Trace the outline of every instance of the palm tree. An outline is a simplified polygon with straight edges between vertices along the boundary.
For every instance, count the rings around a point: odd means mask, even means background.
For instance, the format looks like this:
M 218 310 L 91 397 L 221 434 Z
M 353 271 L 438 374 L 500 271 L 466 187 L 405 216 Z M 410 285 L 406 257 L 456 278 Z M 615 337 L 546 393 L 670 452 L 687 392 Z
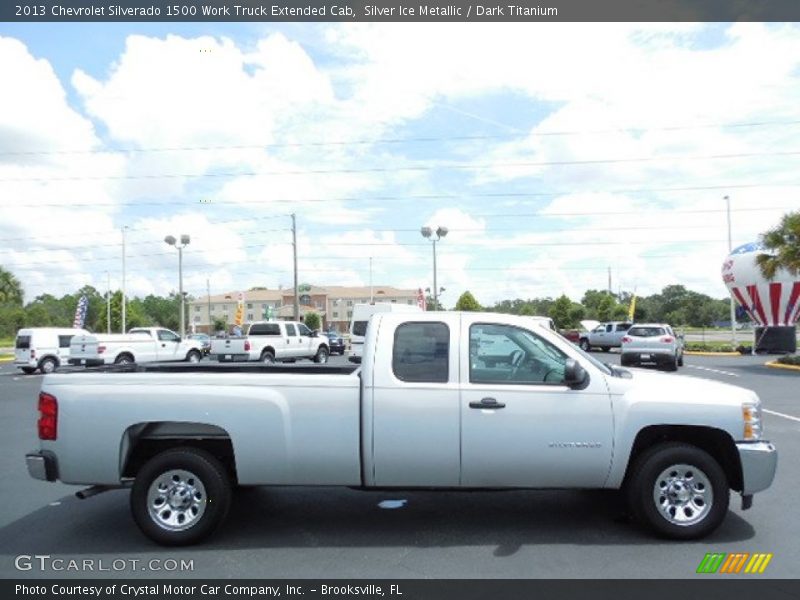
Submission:
M 764 246 L 770 253 L 762 253 L 757 256 L 756 261 L 765 279 L 773 280 L 779 269 L 784 269 L 796 277 L 800 271 L 800 212 L 784 214 L 780 224 L 774 228 L 761 235 L 761 239 Z
M 0 304 L 10 304 L 22 306 L 23 301 L 23 290 L 20 282 L 12 273 L 0 267 Z

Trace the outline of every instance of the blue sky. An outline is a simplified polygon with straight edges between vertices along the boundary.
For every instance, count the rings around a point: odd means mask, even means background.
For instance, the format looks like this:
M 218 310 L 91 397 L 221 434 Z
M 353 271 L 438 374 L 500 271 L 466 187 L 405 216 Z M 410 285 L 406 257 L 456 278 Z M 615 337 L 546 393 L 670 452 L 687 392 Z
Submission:
M 797 206 L 800 117 L 800 38 L 797 25 L 769 24 L 283 24 L 119 24 L 36 24 L 0 25 L 0 262 L 19 276 L 30 299 L 42 293 L 66 294 L 84 285 L 121 285 L 121 228 L 127 225 L 128 287 L 133 294 L 165 294 L 176 288 L 176 253 L 162 242 L 165 235 L 191 234 L 192 242 L 185 252 L 185 288 L 200 296 L 209 278 L 213 292 L 292 285 L 289 213 L 297 213 L 301 280 L 320 285 L 367 285 L 371 255 L 375 283 L 413 288 L 432 286 L 431 247 L 418 233 L 421 225 L 447 226 L 451 231 L 439 245 L 439 281 L 448 307 L 468 288 L 484 305 L 506 298 L 568 295 L 578 301 L 586 288 L 605 288 L 611 267 L 613 288 L 651 293 L 676 282 L 721 298 L 726 293 L 719 274 L 728 247 L 723 195 L 732 197 L 734 246 L 750 241 Z

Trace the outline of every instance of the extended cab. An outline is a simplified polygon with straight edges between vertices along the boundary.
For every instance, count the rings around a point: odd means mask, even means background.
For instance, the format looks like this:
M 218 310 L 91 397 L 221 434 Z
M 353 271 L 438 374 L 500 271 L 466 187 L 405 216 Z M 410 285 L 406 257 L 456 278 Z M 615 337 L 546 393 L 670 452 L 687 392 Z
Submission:
M 382 313 L 371 317 L 361 367 L 232 365 L 163 365 L 115 367 L 45 376 L 39 398 L 39 448 L 26 456 L 29 473 L 37 479 L 95 486 L 78 494 L 86 497 L 110 488 L 131 486 L 131 511 L 142 532 L 159 543 L 174 545 L 193 543 L 210 534 L 225 518 L 235 486 L 347 486 L 356 488 L 497 489 L 530 488 L 622 489 L 635 518 L 659 534 L 678 539 L 700 538 L 715 530 L 727 515 L 730 489 L 741 494 L 743 509 L 751 506 L 753 494 L 770 487 L 776 470 L 777 450 L 763 436 L 760 401 L 753 391 L 708 380 L 604 365 L 560 336 L 520 316 L 480 313 L 441 312 L 412 314 Z M 509 350 L 507 362 L 489 364 L 484 348 Z
M 264 321 L 251 324 L 247 335 L 212 340 L 210 354 L 222 362 L 238 362 L 257 361 L 266 363 L 283 362 L 291 362 L 301 359 L 308 359 L 318 363 L 326 363 L 330 353 L 328 338 L 310 330 L 303 322 Z
M 189 339 L 183 340 L 173 331 L 158 327 L 150 328 L 133 328 L 126 334 L 99 334 L 76 336 L 72 338 L 69 361 L 69 365 L 96 366 L 107 364 L 123 364 L 172 361 L 198 362 L 202 357 L 202 341 Z
M 600 324 L 587 333 L 580 335 L 579 344 L 584 351 L 588 352 L 595 348 L 599 348 L 606 352 L 613 348 L 619 348 L 622 344 L 622 339 L 633 323 L 628 322 L 609 322 Z

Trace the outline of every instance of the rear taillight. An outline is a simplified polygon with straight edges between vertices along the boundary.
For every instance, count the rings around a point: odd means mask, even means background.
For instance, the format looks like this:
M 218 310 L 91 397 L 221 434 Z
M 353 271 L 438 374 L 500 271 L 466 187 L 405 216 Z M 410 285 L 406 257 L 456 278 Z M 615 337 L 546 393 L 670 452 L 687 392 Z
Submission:
M 246 351 L 250 351 L 251 349 L 251 345 L 249 341 L 250 340 L 245 340 L 244 345 L 244 350 Z
M 105 346 L 100 345 L 97 350 L 98 354 L 102 354 L 105 352 L 106 348 Z
M 34 359 L 36 355 L 36 351 L 33 349 L 31 349 L 30 352 L 30 358 Z
M 665 336 L 660 338 L 660 341 L 666 343 L 670 343 L 674 341 L 674 338 L 670 336 Z
M 632 342 L 632 338 L 628 336 L 623 336 L 622 341 L 622 343 L 628 343 Z
M 57 440 L 57 434 L 58 408 L 57 399 L 53 396 L 41 391 L 39 395 L 38 408 L 40 415 L 37 423 L 38 427 L 39 440 Z

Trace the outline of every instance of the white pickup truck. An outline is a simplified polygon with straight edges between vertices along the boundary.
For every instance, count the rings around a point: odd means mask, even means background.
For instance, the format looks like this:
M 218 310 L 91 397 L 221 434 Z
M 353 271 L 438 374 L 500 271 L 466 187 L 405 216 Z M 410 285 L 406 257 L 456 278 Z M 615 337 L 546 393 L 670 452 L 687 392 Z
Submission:
M 330 353 L 329 341 L 325 336 L 311 331 L 303 322 L 265 321 L 252 323 L 246 336 L 229 337 L 221 339 L 212 339 L 210 354 L 220 362 L 243 362 L 256 361 L 270 364 L 277 362 L 293 362 L 299 359 L 308 359 L 318 363 L 326 363 Z
M 108 334 L 76 335 L 71 339 L 68 363 L 74 366 L 97 366 L 106 364 L 124 364 L 172 361 L 185 361 L 195 363 L 202 359 L 202 344 L 200 340 L 183 339 L 173 331 L 164 328 L 154 327 L 152 328 L 133 328 L 126 334 Z
M 235 486 L 347 486 L 355 488 L 497 489 L 524 488 L 620 488 L 635 518 L 662 536 L 680 539 L 700 538 L 715 530 L 727 515 L 730 489 L 742 495 L 742 508 L 750 508 L 753 494 L 770 487 L 776 471 L 777 451 L 763 436 L 760 399 L 750 390 L 696 378 L 605 365 L 556 334 L 520 316 L 480 313 L 443 312 L 411 314 L 382 313 L 371 317 L 361 367 L 232 365 L 176 365 L 112 367 L 45 375 L 39 397 L 39 449 L 25 456 L 32 478 L 93 486 L 78 493 L 81 498 L 115 487 L 131 486 L 132 515 L 144 534 L 163 545 L 193 544 L 208 535 L 225 519 Z M 514 347 L 507 362 L 488 366 L 482 348 Z

